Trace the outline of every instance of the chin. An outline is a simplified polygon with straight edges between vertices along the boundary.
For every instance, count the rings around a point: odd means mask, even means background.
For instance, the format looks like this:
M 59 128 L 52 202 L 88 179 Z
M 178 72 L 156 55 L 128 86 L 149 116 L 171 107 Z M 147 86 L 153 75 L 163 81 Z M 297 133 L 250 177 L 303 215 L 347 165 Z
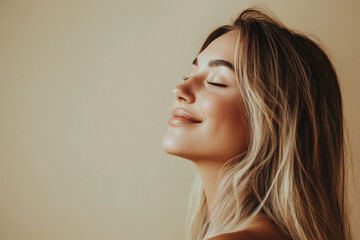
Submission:
M 175 141 L 170 139 L 165 136 L 162 141 L 161 146 L 164 152 L 165 152 L 172 155 L 177 155 L 177 156 L 182 152 L 180 151 L 179 151 L 178 147 Z
M 189 147 L 181 147 L 173 141 L 169 141 L 169 140 L 164 138 L 161 145 L 164 152 L 165 152 L 168 154 L 175 156 L 195 162 L 203 158 L 201 157 L 203 156 L 197 156 L 196 154 L 189 152 Z

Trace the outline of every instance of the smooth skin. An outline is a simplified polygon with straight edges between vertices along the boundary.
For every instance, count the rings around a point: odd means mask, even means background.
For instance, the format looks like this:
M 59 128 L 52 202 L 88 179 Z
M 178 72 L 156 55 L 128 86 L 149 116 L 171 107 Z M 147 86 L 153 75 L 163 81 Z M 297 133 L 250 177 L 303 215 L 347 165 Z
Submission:
M 244 230 L 236 232 L 219 235 L 208 239 L 209 240 L 291 240 L 288 238 L 286 238 L 284 234 L 279 230 L 277 226 L 264 216 L 258 215 Z
M 173 120 L 162 141 L 162 147 L 167 153 L 191 160 L 196 166 L 201 178 L 209 208 L 210 213 L 213 208 L 211 204 L 218 185 L 217 179 L 220 169 L 225 162 L 243 152 L 247 147 L 249 136 L 249 125 L 244 113 L 240 92 L 237 85 L 234 71 L 232 66 L 234 62 L 233 55 L 234 55 L 237 31 L 231 31 L 216 39 L 203 51 L 197 56 L 192 65 L 189 75 L 183 79 L 186 80 L 173 89 L 174 101 L 172 107 L 184 109 L 189 114 L 202 122 L 187 124 L 181 121 Z M 210 240 L 263 239 L 286 239 L 279 237 L 277 227 L 258 215 L 245 231 L 220 235 Z M 275 238 L 269 238 L 272 234 Z
M 167 133 L 163 141 L 163 147 L 166 152 L 197 162 L 204 161 L 214 161 L 222 163 L 242 152 L 247 142 L 248 127 L 243 118 L 243 112 L 240 106 L 240 94 L 236 84 L 234 71 L 228 67 L 216 63 L 209 67 L 209 62 L 214 62 L 214 60 L 222 60 L 233 64 L 233 53 L 235 49 L 234 41 L 236 36 L 236 32 L 231 32 L 213 41 L 196 59 L 191 68 L 190 73 L 185 81 L 177 86 L 173 90 L 174 98 L 173 108 L 180 107 L 185 109 L 197 118 L 202 120 L 201 124 L 191 125 L 179 125 L 175 127 L 169 126 Z M 222 84 L 226 86 L 218 86 L 213 84 Z

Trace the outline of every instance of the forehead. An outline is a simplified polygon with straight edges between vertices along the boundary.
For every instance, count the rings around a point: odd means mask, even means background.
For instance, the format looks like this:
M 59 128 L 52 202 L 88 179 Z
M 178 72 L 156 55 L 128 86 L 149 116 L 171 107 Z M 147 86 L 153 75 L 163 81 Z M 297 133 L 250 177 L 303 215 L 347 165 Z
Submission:
M 233 31 L 228 32 L 217 38 L 208 45 L 197 57 L 199 62 L 207 61 L 209 59 L 222 59 L 230 62 L 233 63 L 234 53 L 236 44 L 237 32 L 236 30 L 231 30 Z

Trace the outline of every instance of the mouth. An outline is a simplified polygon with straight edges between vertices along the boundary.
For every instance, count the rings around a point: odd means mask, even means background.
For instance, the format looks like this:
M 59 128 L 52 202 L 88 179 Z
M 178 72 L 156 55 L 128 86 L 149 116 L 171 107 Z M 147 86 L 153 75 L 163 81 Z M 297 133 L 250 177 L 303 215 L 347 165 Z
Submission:
M 175 108 L 173 111 L 172 117 L 169 119 L 168 124 L 175 127 L 177 126 L 186 125 L 198 124 L 202 123 L 202 120 L 198 119 L 200 118 L 195 117 L 188 112 L 184 109 L 180 108 Z

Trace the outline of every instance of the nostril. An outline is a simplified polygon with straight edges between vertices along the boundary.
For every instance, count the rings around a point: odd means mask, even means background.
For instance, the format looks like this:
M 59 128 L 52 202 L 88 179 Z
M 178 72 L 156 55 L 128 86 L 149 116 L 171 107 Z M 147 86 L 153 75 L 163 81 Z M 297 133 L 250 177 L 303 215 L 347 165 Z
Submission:
M 189 101 L 187 99 L 181 96 L 178 96 L 178 99 L 180 100 Z
M 190 86 L 185 86 L 183 84 L 176 86 L 173 90 L 173 94 L 177 100 L 182 101 L 190 102 L 194 101 L 194 95 L 191 89 L 190 90 Z

